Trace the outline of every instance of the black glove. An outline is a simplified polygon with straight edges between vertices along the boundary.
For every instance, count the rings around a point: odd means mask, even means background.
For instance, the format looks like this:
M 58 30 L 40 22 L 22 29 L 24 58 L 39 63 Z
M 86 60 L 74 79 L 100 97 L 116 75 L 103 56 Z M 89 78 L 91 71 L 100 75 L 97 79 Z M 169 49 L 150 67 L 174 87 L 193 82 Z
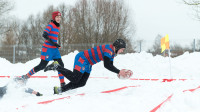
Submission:
M 56 45 L 53 45 L 57 47 L 57 48 L 61 47 L 59 44 L 55 43 L 54 44 Z
M 43 32 L 43 36 L 47 41 L 49 37 L 48 38 L 48 33 L 47 32 Z
M 48 33 L 46 32 L 44 32 L 43 35 L 44 38 L 53 45 L 57 47 L 57 48 L 61 47 L 59 44 L 55 43 L 48 37 Z
M 38 92 L 37 92 L 36 96 L 43 96 L 43 94 L 42 94 Z

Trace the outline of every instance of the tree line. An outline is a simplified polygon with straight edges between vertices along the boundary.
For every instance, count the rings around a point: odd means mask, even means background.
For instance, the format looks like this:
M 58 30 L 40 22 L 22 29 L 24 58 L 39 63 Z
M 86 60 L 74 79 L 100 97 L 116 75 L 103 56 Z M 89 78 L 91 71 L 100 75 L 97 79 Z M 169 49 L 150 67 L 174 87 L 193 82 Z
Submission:
M 13 9 L 14 5 L 11 1 L 5 0 L 0 0 L 0 44 L 1 50 L 13 52 L 13 48 L 8 47 L 8 45 L 13 45 L 17 50 L 15 55 L 28 60 L 32 57 L 39 57 L 40 53 L 41 47 L 44 42 L 42 35 L 45 28 L 51 20 L 51 13 L 54 11 L 60 11 L 62 14 L 61 28 L 60 33 L 58 38 L 58 42 L 61 46 L 61 55 L 67 54 L 75 49 L 80 51 L 91 48 L 91 47 L 102 44 L 110 44 L 119 37 L 127 41 L 127 47 L 126 52 L 132 53 L 136 51 L 136 45 L 137 41 L 133 41 L 136 29 L 128 9 L 124 4 L 123 0 L 78 0 L 74 6 L 70 6 L 63 3 L 56 7 L 52 5 L 50 6 L 43 12 L 36 15 L 30 15 L 27 20 L 23 21 L 16 18 L 6 18 L 5 16 Z M 161 35 L 158 35 L 155 40 L 154 45 L 148 51 L 155 55 L 160 54 L 160 43 L 159 45 Z M 177 50 L 182 49 L 180 45 L 175 45 L 170 48 Z M 183 0 L 185 4 L 194 5 L 190 2 Z M 2 55 L 4 53 L 0 53 L 0 57 L 7 57 Z M 144 40 L 140 40 L 141 42 Z M 196 5 L 200 4 L 195 4 Z
M 65 5 L 64 3 L 58 6 L 59 7 L 49 6 L 42 14 L 38 13 L 36 16 L 30 15 L 26 21 L 20 22 L 16 20 L 12 20 L 6 24 L 6 32 L 2 36 L 3 38 L 1 46 L 9 45 L 26 46 L 26 48 L 33 48 L 33 46 L 41 46 L 45 40 L 42 38 L 42 34 L 46 26 L 51 20 L 51 13 L 57 10 L 61 12 L 62 14 L 61 28 L 60 33 L 58 39 L 59 44 L 60 44 L 64 50 L 65 48 L 70 49 L 69 44 L 93 44 L 108 43 L 112 43 L 115 39 L 120 38 L 125 39 L 128 44 L 128 52 L 133 52 L 134 50 L 131 43 L 131 39 L 135 31 L 135 27 L 129 23 L 129 19 L 128 8 L 127 10 L 122 1 L 116 0 L 79 0 L 73 7 Z M 86 46 L 82 46 L 86 49 L 89 48 Z

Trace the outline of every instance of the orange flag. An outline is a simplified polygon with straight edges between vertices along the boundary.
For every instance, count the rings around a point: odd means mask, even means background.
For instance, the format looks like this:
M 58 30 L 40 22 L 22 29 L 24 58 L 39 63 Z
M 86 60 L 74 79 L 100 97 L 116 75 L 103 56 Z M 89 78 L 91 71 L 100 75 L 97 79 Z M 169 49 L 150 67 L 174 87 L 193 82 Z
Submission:
M 165 37 L 161 38 L 161 53 L 167 49 L 169 49 L 169 40 L 168 33 Z

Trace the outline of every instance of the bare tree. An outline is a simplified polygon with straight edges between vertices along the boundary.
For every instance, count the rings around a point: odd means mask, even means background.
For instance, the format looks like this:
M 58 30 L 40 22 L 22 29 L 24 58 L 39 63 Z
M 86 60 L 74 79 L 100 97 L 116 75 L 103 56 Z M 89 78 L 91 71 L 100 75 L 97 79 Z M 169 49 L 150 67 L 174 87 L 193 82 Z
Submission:
M 72 21 L 73 17 L 72 19 L 70 15 L 71 11 L 71 7 L 70 6 L 66 6 L 64 3 L 58 6 L 58 10 L 61 12 L 62 16 L 61 15 L 62 20 L 60 24 L 61 24 L 60 29 L 59 38 L 60 36 L 59 41 L 60 45 L 62 46 L 61 49 L 62 49 L 61 54 L 65 54 L 67 52 L 71 52 L 67 50 L 71 49 L 71 46 L 67 45 L 70 43 L 73 43 L 71 42 L 73 38 L 72 34 L 73 32 L 72 33 L 73 28 L 72 25 Z
M 171 51 L 183 51 L 183 47 L 179 44 L 175 43 L 175 44 L 171 46 Z
M 40 17 L 41 18 L 39 14 L 35 17 L 33 15 L 29 16 L 27 23 L 29 26 L 28 30 L 29 29 L 28 33 L 31 40 L 31 46 L 41 46 L 43 42 L 42 35 L 43 31 L 42 33 L 42 30 L 45 30 L 41 28 L 41 21 Z
M 200 40 L 197 40 L 196 45 L 197 52 L 198 51 L 200 51 Z
M 170 49 L 171 53 L 171 57 L 175 57 L 183 54 L 184 52 L 184 48 L 179 44 L 175 43 L 174 45 L 171 45 Z
M 69 45 L 70 43 L 74 43 L 91 44 L 95 44 L 96 45 L 100 43 L 111 43 L 118 38 L 121 38 L 126 40 L 131 49 L 133 49 L 130 38 L 128 34 L 135 31 L 135 27 L 130 25 L 128 22 L 129 17 L 128 15 L 128 11 L 124 6 L 122 1 L 112 0 L 80 0 L 80 1 L 76 3 L 75 7 L 70 10 L 67 19 L 69 23 L 68 26 L 71 32 L 71 34 L 69 38 L 73 37 L 73 39 L 71 39 Z M 92 46 L 85 46 L 85 50 L 86 49 Z M 132 28 L 131 30 L 128 28 Z
M 19 32 L 18 31 L 19 27 L 19 23 L 18 22 L 13 20 L 14 21 L 10 21 L 8 22 L 7 20 L 7 25 L 6 23 L 5 28 L 6 32 L 2 34 L 2 40 L 0 46 L 0 52 L 5 52 L 6 50 L 6 53 L 0 53 L 0 57 L 3 57 L 9 59 L 7 60 L 12 60 L 13 51 L 13 47 L 9 45 L 14 45 L 16 44 L 18 39 L 17 40 Z
M 8 0 L 0 0 L 0 34 L 2 34 L 6 32 L 8 30 L 5 30 L 6 25 L 5 22 L 6 24 L 5 19 L 6 21 L 5 15 L 6 17 L 8 13 L 12 10 L 14 6 L 13 2 L 12 2 Z
M 16 18 L 12 18 L 8 20 L 6 21 L 8 22 L 6 22 L 4 30 L 6 30 L 6 32 L 2 34 L 2 39 L 1 48 L 2 46 L 11 45 L 15 45 L 17 43 L 19 34 L 20 25 L 18 21 L 17 22 Z
M 200 1 L 198 0 L 183 0 L 184 3 L 188 5 L 200 5 Z
M 153 54 L 154 55 L 161 54 L 161 39 L 163 36 L 159 34 L 158 34 L 155 39 L 154 42 L 153 46 L 152 47 L 152 51 L 151 51 Z M 151 50 L 147 50 L 149 51 Z
M 54 11 L 60 11 L 62 14 L 62 18 L 58 40 L 58 43 L 62 46 L 61 53 L 62 55 L 71 52 L 75 49 L 81 51 L 92 47 L 97 45 L 104 44 L 110 44 L 114 42 L 118 38 L 124 39 L 127 43 L 127 48 L 126 52 L 135 52 L 135 47 L 132 45 L 133 41 L 131 40 L 135 32 L 135 26 L 129 22 L 129 18 L 130 20 L 128 9 L 124 6 L 123 1 L 117 0 L 79 0 L 73 7 L 62 4 L 57 7 L 49 6 L 42 14 L 38 13 L 36 16 L 30 15 L 29 18 L 21 23 L 16 23 L 16 27 L 12 22 L 8 24 L 4 29 L 8 31 L 5 35 L 3 44 L 15 45 L 17 50 L 16 55 L 26 60 L 33 59 L 34 56 L 39 56 L 42 44 L 44 41 L 42 34 L 44 30 L 49 23 L 52 18 L 51 14 Z M 6 0 L 0 0 L 0 12 L 5 12 L 10 10 L 12 8 L 1 8 L 6 5 L 1 5 L 2 1 L 6 3 Z M 0 25 L 0 29 L 1 27 L 4 25 Z
M 183 0 L 184 4 L 188 5 L 192 7 L 195 13 L 194 16 L 197 20 L 200 20 L 200 0 Z
M 7 0 L 0 0 L 0 16 L 4 15 L 4 14 L 9 12 L 9 11 L 13 9 L 14 5 L 11 1 Z
M 71 47 L 74 47 L 73 44 L 77 44 L 81 45 L 75 49 L 80 50 L 88 49 L 94 45 L 113 43 L 113 41 L 119 38 L 125 39 L 128 45 L 128 49 L 127 52 L 134 52 L 131 39 L 135 31 L 135 27 L 128 22 L 129 18 L 128 9 L 123 5 L 123 1 L 113 0 L 79 0 L 74 7 L 67 6 L 62 4 L 55 8 L 53 6 L 49 6 L 47 10 L 41 15 L 39 14 L 35 17 L 31 15 L 26 22 L 25 21 L 21 28 L 20 35 L 19 44 L 27 46 L 32 46 L 36 44 L 40 44 L 44 41 L 41 37 L 44 29 L 51 19 L 51 13 L 57 10 L 61 12 L 62 14 L 61 28 L 60 33 L 58 39 L 59 44 L 64 48 L 66 48 L 62 50 L 68 50 L 65 52 L 70 52 Z

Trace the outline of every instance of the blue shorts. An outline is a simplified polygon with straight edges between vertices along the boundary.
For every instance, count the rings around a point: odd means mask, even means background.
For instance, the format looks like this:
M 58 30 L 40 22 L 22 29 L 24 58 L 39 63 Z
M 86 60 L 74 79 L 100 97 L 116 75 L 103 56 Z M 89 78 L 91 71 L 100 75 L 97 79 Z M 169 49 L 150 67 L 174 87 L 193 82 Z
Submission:
M 60 53 L 58 49 L 59 48 L 48 48 L 43 46 L 42 48 L 41 55 L 41 59 L 48 61 L 50 61 L 54 59 L 60 59 L 61 57 Z
M 77 54 L 74 61 L 74 69 L 78 70 L 79 71 L 84 74 L 84 72 L 86 72 L 90 74 L 90 73 L 92 69 L 92 65 L 90 65 L 90 64 L 84 55 L 84 52 L 81 52 Z

